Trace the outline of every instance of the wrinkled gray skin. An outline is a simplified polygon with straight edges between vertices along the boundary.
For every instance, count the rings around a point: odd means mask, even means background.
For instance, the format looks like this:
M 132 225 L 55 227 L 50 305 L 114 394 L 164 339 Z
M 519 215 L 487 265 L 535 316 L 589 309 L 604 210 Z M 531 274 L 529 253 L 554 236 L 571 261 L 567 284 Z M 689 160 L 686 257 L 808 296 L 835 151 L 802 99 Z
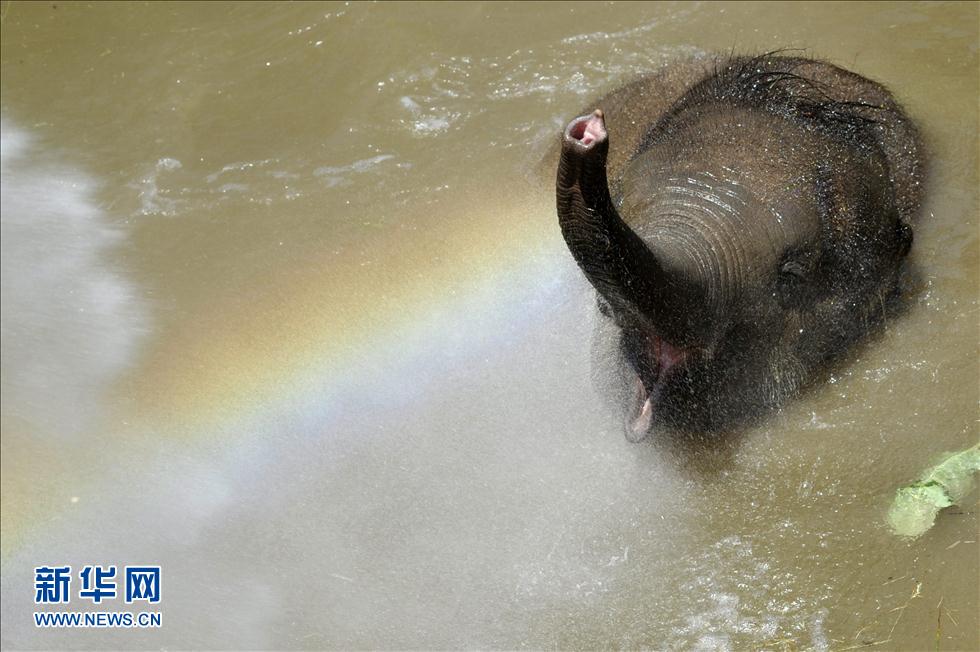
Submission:
M 879 322 L 897 290 L 900 266 L 912 243 L 911 221 L 918 208 L 922 173 L 917 131 L 886 89 L 867 79 L 823 62 L 765 54 L 759 57 L 679 63 L 639 80 L 599 100 L 597 111 L 571 121 L 563 134 L 557 182 L 557 208 L 562 233 L 576 261 L 598 293 L 600 313 L 594 358 L 614 382 L 616 401 L 623 407 L 627 437 L 636 442 L 657 429 L 703 432 L 719 430 L 772 407 L 798 391 L 817 370 L 862 339 Z

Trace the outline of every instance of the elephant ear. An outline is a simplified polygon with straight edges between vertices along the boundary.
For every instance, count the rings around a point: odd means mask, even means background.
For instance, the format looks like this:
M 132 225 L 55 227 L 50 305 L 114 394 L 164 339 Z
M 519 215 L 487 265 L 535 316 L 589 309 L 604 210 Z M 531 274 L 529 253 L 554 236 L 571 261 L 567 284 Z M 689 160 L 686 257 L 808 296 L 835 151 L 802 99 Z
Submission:
M 913 237 L 912 230 L 902 218 L 888 179 L 887 163 L 880 157 L 858 152 L 853 156 L 867 156 L 862 163 L 870 171 L 864 175 L 849 174 L 847 170 L 831 169 L 827 164 L 818 167 L 815 181 L 816 199 L 821 221 L 821 253 L 820 269 L 827 277 L 827 283 L 848 288 L 856 297 L 878 292 L 882 278 L 895 272 L 901 259 L 909 253 Z

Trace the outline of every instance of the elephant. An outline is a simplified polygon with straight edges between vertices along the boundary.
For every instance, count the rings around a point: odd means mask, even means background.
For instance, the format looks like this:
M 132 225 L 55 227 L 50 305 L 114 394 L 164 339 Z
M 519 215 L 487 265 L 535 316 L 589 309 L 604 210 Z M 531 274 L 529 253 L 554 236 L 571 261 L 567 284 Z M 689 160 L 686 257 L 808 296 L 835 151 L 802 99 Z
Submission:
M 557 213 L 562 236 L 575 261 L 597 293 L 598 313 L 593 354 L 600 373 L 612 378 L 610 396 L 623 413 L 626 437 L 636 442 L 655 432 L 715 433 L 776 408 L 869 336 L 900 301 L 904 262 L 912 245 L 912 224 L 922 199 L 924 164 L 918 128 L 882 85 L 827 62 L 777 53 L 676 62 L 598 99 L 594 110 L 570 121 L 561 136 L 556 188 Z

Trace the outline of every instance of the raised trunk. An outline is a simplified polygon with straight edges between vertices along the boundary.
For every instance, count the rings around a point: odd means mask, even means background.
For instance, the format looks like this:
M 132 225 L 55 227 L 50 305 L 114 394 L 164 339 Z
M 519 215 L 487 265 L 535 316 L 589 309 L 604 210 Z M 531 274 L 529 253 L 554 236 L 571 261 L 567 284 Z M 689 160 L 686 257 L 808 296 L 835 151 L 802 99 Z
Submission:
M 704 317 L 705 298 L 698 284 L 677 275 L 670 276 L 641 238 L 620 218 L 610 196 L 606 173 L 606 161 L 609 144 L 601 110 L 573 120 L 564 133 L 557 180 L 557 210 L 564 239 L 578 264 L 590 282 L 618 313 L 647 326 L 675 346 L 697 345 L 701 329 L 697 322 Z

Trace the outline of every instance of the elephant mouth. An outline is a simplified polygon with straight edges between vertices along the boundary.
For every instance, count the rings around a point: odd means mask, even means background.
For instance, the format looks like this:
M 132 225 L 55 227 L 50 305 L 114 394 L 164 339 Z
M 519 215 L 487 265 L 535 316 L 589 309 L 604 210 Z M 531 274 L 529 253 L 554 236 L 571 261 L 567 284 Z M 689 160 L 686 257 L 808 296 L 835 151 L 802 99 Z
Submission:
M 644 439 L 650 432 L 657 406 L 660 401 L 665 383 L 670 375 L 685 362 L 689 351 L 670 344 L 660 337 L 653 335 L 647 337 L 640 363 L 634 365 L 635 374 L 632 401 L 628 408 L 625 424 L 626 438 L 632 442 L 638 442 Z

